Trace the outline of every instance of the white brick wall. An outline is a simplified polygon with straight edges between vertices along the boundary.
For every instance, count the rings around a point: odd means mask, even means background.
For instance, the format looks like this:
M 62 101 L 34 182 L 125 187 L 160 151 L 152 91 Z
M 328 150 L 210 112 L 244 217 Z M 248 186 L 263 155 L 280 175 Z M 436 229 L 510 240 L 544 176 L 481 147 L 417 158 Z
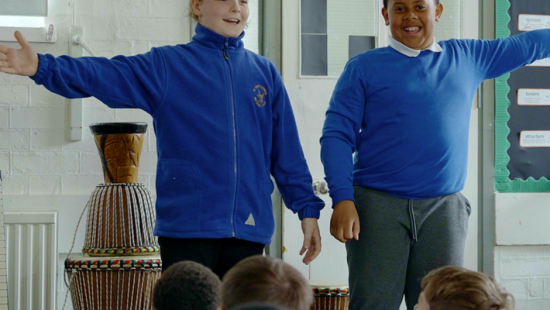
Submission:
M 516 300 L 516 310 L 543 310 L 550 309 L 550 246 L 497 246 L 495 249 L 495 277 L 509 292 L 513 294 Z
M 138 110 L 112 110 L 93 98 L 84 99 L 84 136 L 82 141 L 74 142 L 66 140 L 66 130 L 68 121 L 67 100 L 48 91 L 44 87 L 35 85 L 33 81 L 25 77 L 12 76 L 0 73 L 0 167 L 4 180 L 4 195 L 89 195 L 97 184 L 103 182 L 102 172 L 97 149 L 88 128 L 91 123 L 137 121 L 149 123 L 140 165 L 140 181 L 153 191 L 156 168 L 156 144 L 150 115 Z M 58 32 L 58 41 L 54 44 L 33 43 L 33 47 L 40 53 L 50 53 L 56 56 L 68 53 L 69 28 L 73 25 L 82 26 L 87 44 L 98 56 L 111 57 L 119 54 L 130 55 L 147 52 L 152 47 L 168 44 L 172 45 L 189 42 L 190 36 L 190 22 L 187 16 L 188 1 L 174 0 L 75 0 L 73 9 L 66 10 L 70 0 L 52 0 L 50 4 L 53 12 L 49 18 L 53 22 L 62 21 L 68 10 L 69 14 L 64 22 L 56 25 Z M 0 43 L 16 47 L 16 43 Z

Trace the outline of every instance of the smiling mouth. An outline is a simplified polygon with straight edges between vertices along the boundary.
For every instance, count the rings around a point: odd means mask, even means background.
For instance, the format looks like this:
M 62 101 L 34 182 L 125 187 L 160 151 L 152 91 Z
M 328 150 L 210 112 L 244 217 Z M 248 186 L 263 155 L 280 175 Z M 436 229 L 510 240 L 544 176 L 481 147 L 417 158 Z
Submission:
M 408 26 L 403 28 L 403 30 L 407 33 L 413 35 L 419 33 L 421 29 L 421 27 L 417 26 Z
M 238 19 L 224 19 L 225 22 L 233 25 L 238 25 L 240 22 L 240 20 Z

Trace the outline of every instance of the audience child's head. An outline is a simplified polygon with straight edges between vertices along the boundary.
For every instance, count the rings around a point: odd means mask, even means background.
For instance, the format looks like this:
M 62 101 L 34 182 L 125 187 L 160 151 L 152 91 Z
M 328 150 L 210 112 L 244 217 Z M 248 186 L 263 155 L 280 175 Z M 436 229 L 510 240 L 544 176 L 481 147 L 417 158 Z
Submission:
M 248 303 L 241 305 L 228 309 L 229 310 L 289 310 L 289 309 L 283 306 L 270 304 L 266 303 L 258 303 L 254 302 L 252 303 Z
M 203 26 L 216 33 L 226 37 L 236 37 L 240 36 L 246 26 L 249 15 L 248 0 L 229 0 L 225 1 L 213 0 L 190 0 L 190 17 L 191 17 Z
M 453 266 L 446 266 L 432 271 L 425 276 L 421 283 L 422 293 L 420 294 L 418 304 L 413 308 L 416 310 L 514 310 L 514 301 L 513 296 L 497 283 L 493 277 L 482 273 L 468 270 L 464 268 Z
M 389 26 L 393 39 L 412 49 L 421 50 L 429 48 L 434 43 L 434 35 L 435 25 L 439 20 L 443 11 L 443 5 L 439 3 L 439 0 L 384 0 L 384 7 L 382 10 L 382 14 L 385 20 L 387 26 Z
M 153 292 L 153 306 L 155 310 L 216 310 L 220 303 L 220 296 L 221 282 L 218 276 L 206 267 L 198 263 L 190 261 L 183 261 L 173 265 L 164 271 L 160 279 L 156 282 Z
M 247 303 L 256 302 L 267 303 L 285 307 L 291 310 L 309 310 L 313 302 L 313 296 L 311 288 L 308 282 L 300 272 L 290 265 L 279 259 L 268 257 L 258 256 L 254 256 L 243 260 L 235 266 L 224 276 L 221 291 L 221 308 L 228 310 Z

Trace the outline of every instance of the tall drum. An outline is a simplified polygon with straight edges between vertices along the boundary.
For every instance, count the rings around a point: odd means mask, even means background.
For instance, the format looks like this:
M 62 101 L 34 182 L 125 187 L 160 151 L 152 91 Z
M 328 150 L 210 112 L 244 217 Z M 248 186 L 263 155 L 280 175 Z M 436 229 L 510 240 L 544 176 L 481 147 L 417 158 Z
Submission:
M 136 255 L 153 254 L 159 252 L 159 245 L 153 235 L 155 212 L 149 191 L 141 184 L 137 183 L 140 154 L 143 143 L 143 137 L 147 127 L 147 123 L 103 123 L 90 125 L 100 155 L 104 173 L 105 184 L 98 185 L 92 195 L 88 203 L 88 213 L 86 235 L 83 252 L 92 256 L 125 255 Z

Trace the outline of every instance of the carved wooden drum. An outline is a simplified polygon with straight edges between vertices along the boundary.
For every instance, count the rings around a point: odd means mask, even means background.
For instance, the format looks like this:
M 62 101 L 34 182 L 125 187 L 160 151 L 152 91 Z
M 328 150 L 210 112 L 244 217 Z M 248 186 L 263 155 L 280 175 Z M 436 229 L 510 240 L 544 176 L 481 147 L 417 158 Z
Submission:
M 126 255 L 141 255 L 158 253 L 160 248 L 156 239 L 153 235 L 155 211 L 149 191 L 142 184 L 137 183 L 140 154 L 143 142 L 143 137 L 147 127 L 147 123 L 103 123 L 90 125 L 98 148 L 103 167 L 105 183 L 98 185 L 92 194 L 87 206 L 88 210 L 85 239 L 83 253 L 93 256 Z
M 310 310 L 348 310 L 349 302 L 349 288 L 347 284 L 339 282 L 322 281 L 310 280 L 310 285 L 311 285 L 314 297 L 314 303 Z
M 154 285 L 161 275 L 162 264 L 159 255 L 147 255 L 149 256 L 115 257 L 101 258 L 85 256 L 68 258 L 65 262 L 66 281 L 72 296 L 73 309 L 78 310 L 137 310 L 152 309 L 152 293 Z

